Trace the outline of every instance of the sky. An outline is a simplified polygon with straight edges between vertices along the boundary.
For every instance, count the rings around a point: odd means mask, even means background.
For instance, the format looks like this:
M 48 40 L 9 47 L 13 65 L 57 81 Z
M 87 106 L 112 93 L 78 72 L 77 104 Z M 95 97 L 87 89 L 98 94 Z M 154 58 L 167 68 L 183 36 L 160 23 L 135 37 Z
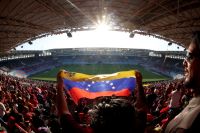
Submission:
M 72 38 L 69 38 L 66 33 L 58 35 L 54 35 L 34 40 L 32 45 L 25 43 L 17 47 L 16 46 L 16 50 L 44 50 L 62 48 L 75 48 L 96 47 L 123 48 L 127 48 L 144 49 L 148 49 L 158 51 L 182 51 L 185 49 L 179 45 L 173 44 L 170 47 L 168 44 L 169 42 L 156 38 L 137 34 L 132 38 L 129 37 L 130 33 L 126 32 L 109 31 L 101 30 L 94 30 L 92 31 L 82 31 L 72 32 Z

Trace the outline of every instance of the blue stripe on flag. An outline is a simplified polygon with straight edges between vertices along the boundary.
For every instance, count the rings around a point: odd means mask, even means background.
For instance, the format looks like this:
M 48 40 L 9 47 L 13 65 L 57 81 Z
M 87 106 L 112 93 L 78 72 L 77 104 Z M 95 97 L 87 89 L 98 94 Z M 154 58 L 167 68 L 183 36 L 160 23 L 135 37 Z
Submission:
M 64 78 L 64 83 L 68 90 L 69 90 L 75 87 L 85 90 L 89 92 L 94 92 L 111 91 L 118 91 L 124 89 L 128 89 L 132 91 L 135 87 L 136 79 L 134 77 L 130 77 L 128 78 L 123 78 L 114 80 L 98 81 L 72 81 Z

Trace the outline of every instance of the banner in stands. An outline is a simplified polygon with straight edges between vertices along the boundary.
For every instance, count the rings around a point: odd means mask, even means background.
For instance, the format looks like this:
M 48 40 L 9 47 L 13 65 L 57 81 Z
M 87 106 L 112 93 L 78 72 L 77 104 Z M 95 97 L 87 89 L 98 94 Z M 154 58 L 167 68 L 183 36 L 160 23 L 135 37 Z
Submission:
M 132 92 L 136 86 L 135 70 L 131 70 L 129 71 L 123 71 L 111 74 L 91 75 L 84 74 L 82 73 L 78 73 L 66 71 L 62 71 L 60 74 L 64 81 L 65 88 L 69 94 L 73 99 L 76 104 L 80 98 L 86 98 L 93 99 L 97 97 L 104 96 L 114 96 L 112 95 L 119 96 L 127 96 L 131 95 Z

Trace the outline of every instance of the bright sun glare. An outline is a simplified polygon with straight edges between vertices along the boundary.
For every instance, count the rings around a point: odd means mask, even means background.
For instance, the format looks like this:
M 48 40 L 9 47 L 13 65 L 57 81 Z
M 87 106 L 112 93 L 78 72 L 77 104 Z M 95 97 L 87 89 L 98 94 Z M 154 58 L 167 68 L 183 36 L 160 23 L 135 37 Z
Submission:
M 96 25 L 96 29 L 94 30 L 94 34 L 96 34 L 96 36 L 110 36 L 109 33 L 110 28 L 111 30 L 111 26 L 108 25 L 104 22 L 100 22 Z
M 106 23 L 100 23 L 100 24 L 96 26 L 96 31 L 99 32 L 104 32 L 109 30 L 110 28 L 110 26 L 105 24 Z

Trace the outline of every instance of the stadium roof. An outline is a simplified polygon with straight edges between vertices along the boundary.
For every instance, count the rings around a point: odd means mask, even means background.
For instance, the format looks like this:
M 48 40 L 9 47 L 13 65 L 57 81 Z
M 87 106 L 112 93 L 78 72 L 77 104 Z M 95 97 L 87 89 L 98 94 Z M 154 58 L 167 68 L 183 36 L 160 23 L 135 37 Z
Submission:
M 29 42 L 39 38 L 54 34 L 79 31 L 84 30 L 91 30 L 95 28 L 95 25 L 102 21 L 112 26 L 112 30 L 123 31 L 133 33 L 138 33 L 146 35 L 150 35 L 187 47 L 189 42 L 191 33 L 196 30 L 200 30 L 200 0 L 0 0 L 0 52 L 6 52 L 25 42 Z

